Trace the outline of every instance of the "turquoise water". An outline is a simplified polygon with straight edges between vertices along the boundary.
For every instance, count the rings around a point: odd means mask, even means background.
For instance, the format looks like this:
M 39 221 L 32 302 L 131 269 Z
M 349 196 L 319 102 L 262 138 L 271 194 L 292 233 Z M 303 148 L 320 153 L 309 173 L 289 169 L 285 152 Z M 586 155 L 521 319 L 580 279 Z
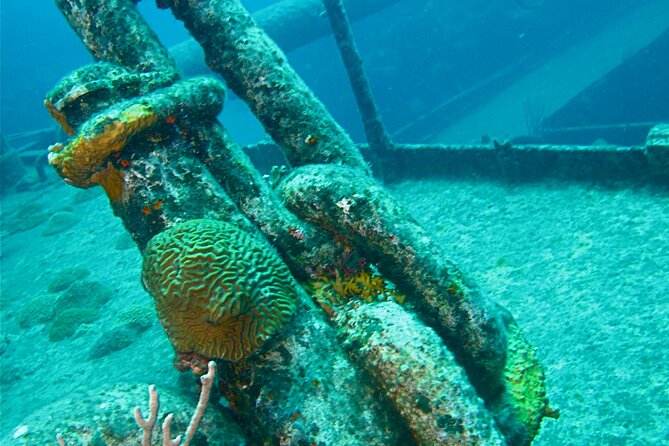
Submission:
M 643 162 L 622 166 L 618 157 L 538 166 L 522 153 L 516 158 L 478 158 L 458 145 L 529 144 L 642 147 L 650 127 L 669 120 L 668 83 L 669 11 L 665 1 L 542 1 L 391 1 L 374 14 L 353 21 L 353 30 L 380 113 L 394 143 L 457 144 L 451 155 L 414 153 L 406 164 L 383 165 L 371 155 L 368 160 L 387 184 L 386 189 L 425 230 L 443 258 L 453 261 L 484 295 L 511 311 L 545 369 L 547 397 L 560 419 L 545 418 L 532 445 L 649 445 L 669 443 L 666 415 L 669 405 L 669 318 L 665 287 L 669 280 L 669 208 L 666 174 Z M 100 186 L 84 190 L 67 185 L 46 162 L 46 146 L 68 138 L 43 108 L 45 94 L 67 73 L 93 61 L 54 3 L 27 1 L 1 4 L 2 34 L 1 102 L 2 166 L 0 265 L 1 444 L 57 444 L 56 434 L 62 432 L 69 444 L 139 444 L 140 433 L 131 414 L 136 405 L 148 416 L 147 384 L 155 384 L 161 396 L 160 421 L 168 411 L 176 412 L 172 437 L 184 431 L 198 399 L 197 379 L 173 368 L 174 350 L 151 297 L 142 285 L 142 255 L 127 227 L 129 208 L 113 206 Z M 399 407 L 417 407 L 428 420 L 430 387 L 422 389 L 414 402 L 396 403 L 385 384 L 392 378 L 364 370 L 357 347 L 341 346 L 327 314 L 314 306 L 307 314 L 315 320 L 300 336 L 286 330 L 302 343 L 284 344 L 282 327 L 248 364 L 256 375 L 236 379 L 222 360 L 220 390 L 215 389 L 193 444 L 257 444 L 264 434 L 275 444 L 327 444 L 328 435 L 357 439 L 358 444 L 415 444 L 415 438 L 428 438 Z M 326 36 L 302 43 L 306 31 L 280 29 L 275 39 L 285 48 L 289 62 L 356 143 L 366 138 L 337 47 L 327 31 L 327 18 L 316 14 Z M 229 93 L 220 119 L 234 140 L 244 146 L 269 139 L 242 100 Z M 145 0 L 136 5 L 167 48 L 189 39 L 186 29 L 166 11 Z M 148 219 L 166 212 L 198 214 L 201 203 L 160 200 L 137 210 Z M 286 163 L 276 148 L 247 150 L 261 175 L 276 179 L 270 167 Z M 266 372 L 299 351 L 305 368 L 275 375 Z M 201 74 L 201 62 L 184 62 L 183 53 L 175 55 L 185 73 Z M 467 420 L 490 416 L 476 396 Z M 309 236 L 307 225 L 287 228 L 296 244 Z M 338 197 L 334 208 L 346 214 L 359 198 Z M 260 17 L 272 1 L 243 3 Z M 210 181 L 182 172 L 178 178 L 186 184 Z M 421 312 L 409 295 L 402 309 Z M 394 433 L 379 437 L 377 426 L 393 426 Z M 286 430 L 268 433 L 259 420 Z M 139 166 L 139 157 L 127 157 L 129 170 Z M 124 155 L 108 160 L 121 170 Z M 158 148 L 162 139 L 149 134 Z M 584 161 L 603 167 L 584 168 Z M 504 171 L 485 163 L 499 162 Z M 178 164 L 165 157 L 165 167 Z

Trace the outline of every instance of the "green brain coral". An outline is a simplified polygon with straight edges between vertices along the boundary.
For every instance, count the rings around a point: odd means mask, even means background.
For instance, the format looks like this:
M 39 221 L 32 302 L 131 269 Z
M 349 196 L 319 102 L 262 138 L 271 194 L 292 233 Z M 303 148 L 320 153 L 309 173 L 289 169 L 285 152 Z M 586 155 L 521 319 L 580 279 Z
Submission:
M 143 281 L 146 288 L 154 298 L 158 315 L 177 353 L 195 353 L 211 358 L 239 360 L 255 352 L 269 336 L 286 323 L 294 311 L 297 297 L 296 286 L 290 272 L 273 248 L 228 223 L 212 220 L 192 220 L 175 226 L 155 236 L 148 244 L 144 254 Z

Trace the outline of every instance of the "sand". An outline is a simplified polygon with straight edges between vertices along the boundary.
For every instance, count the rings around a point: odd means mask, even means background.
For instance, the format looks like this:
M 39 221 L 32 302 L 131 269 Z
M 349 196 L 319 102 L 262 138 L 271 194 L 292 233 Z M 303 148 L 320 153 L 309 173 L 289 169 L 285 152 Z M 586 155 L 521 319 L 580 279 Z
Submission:
M 491 296 L 512 311 L 537 349 L 546 368 L 551 406 L 560 408 L 561 419 L 545 421 L 535 445 L 646 445 L 669 441 L 669 426 L 665 421 L 669 405 L 669 205 L 667 189 L 625 184 L 598 185 L 548 182 L 528 184 L 510 184 L 471 180 L 428 180 L 397 183 L 389 188 L 443 245 L 445 252 Z M 152 305 L 139 280 L 140 256 L 99 190 L 79 191 L 55 180 L 39 191 L 8 195 L 2 199 L 1 315 L 2 412 L 0 438 L 10 435 L 30 413 L 65 396 L 110 382 L 154 383 L 161 387 L 179 387 L 178 374 L 172 369 L 172 349 L 157 322 L 128 347 L 98 359 L 88 360 L 88 352 L 104 328 L 113 325 L 117 313 L 132 305 Z M 88 278 L 111 286 L 114 297 L 101 307 L 99 321 L 81 326 L 72 337 L 56 342 L 49 341 L 45 323 L 22 329 L 18 322 L 21 312 L 34 297 L 48 293 L 48 286 L 60 269 L 83 266 L 90 271 Z M 22 208 L 35 219 L 33 228 L 16 232 L 17 228 L 33 226 L 25 218 L 17 222 L 15 215 Z
M 555 183 L 520 184 L 513 185 L 466 181 L 404 182 L 392 187 L 393 192 L 407 205 L 417 219 L 431 229 L 455 262 L 476 281 L 483 290 L 512 312 L 538 350 L 539 355 L 546 368 L 551 405 L 560 409 L 560 420 L 546 420 L 534 445 L 652 445 L 669 441 L 669 424 L 665 421 L 669 403 L 669 250 L 669 197 L 666 190 L 620 184 L 606 187 L 583 184 Z

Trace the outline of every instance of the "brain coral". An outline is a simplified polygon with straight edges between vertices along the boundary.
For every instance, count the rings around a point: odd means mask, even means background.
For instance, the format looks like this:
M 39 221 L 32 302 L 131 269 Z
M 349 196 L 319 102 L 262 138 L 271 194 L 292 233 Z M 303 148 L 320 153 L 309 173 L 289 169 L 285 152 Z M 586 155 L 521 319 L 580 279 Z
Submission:
M 196 353 L 212 358 L 239 360 L 255 352 L 268 337 L 287 322 L 294 311 L 297 295 L 294 281 L 288 269 L 272 248 L 230 224 L 213 220 L 192 220 L 175 226 L 155 236 L 148 244 L 144 254 L 143 281 L 146 288 L 154 298 L 158 315 L 177 353 Z

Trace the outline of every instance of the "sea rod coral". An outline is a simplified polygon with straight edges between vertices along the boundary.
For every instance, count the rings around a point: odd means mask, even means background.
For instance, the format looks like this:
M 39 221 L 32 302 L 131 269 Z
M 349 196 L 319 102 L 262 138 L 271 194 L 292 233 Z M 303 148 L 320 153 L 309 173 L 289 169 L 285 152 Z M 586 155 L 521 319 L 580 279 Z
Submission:
M 173 417 L 172 413 L 167 414 L 161 425 L 162 431 L 162 439 L 159 443 L 163 446 L 188 446 L 192 441 L 209 402 L 212 386 L 214 382 L 216 374 L 216 366 L 215 362 L 209 361 L 207 373 L 200 377 L 201 388 L 198 402 L 185 433 L 172 439 L 171 434 L 171 429 Z M 137 424 L 142 430 L 141 446 L 152 446 L 153 432 L 157 421 L 159 406 L 159 395 L 154 385 L 150 385 L 148 389 L 149 397 L 149 415 L 146 419 L 142 416 L 141 411 L 138 406 L 134 410 L 134 417 Z M 59 433 L 56 438 L 60 446 L 65 446 L 67 445 L 64 435 Z

